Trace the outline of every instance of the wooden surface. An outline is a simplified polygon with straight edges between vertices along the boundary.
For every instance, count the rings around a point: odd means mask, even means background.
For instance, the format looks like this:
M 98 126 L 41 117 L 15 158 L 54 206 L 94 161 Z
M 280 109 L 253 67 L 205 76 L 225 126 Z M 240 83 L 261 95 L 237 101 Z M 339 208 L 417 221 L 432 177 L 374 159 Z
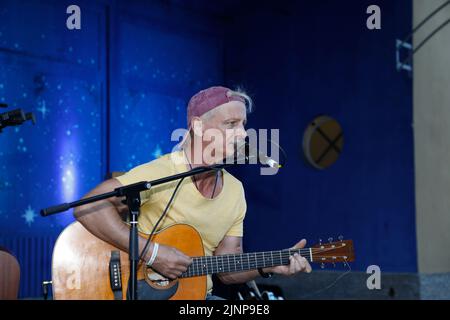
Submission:
M 6 249 L 0 248 L 0 300 L 10 300 L 17 299 L 19 290 L 20 280 L 20 268 L 19 264 L 17 260 L 13 255 L 6 251 Z
M 113 295 L 109 281 L 109 263 L 111 251 L 118 249 L 94 236 L 82 226 L 78 221 L 68 226 L 61 234 L 56 242 L 53 254 L 52 267 L 53 295 L 55 300 L 77 299 L 82 300 L 113 300 Z M 188 225 L 178 224 L 165 228 L 154 236 L 153 241 L 174 247 L 190 256 L 204 256 L 203 245 L 200 236 L 196 230 Z M 178 288 L 176 294 L 170 299 L 205 299 L 206 295 L 207 279 L 205 275 L 200 277 L 184 278 L 178 280 Z M 129 276 L 129 262 L 127 252 L 120 251 L 121 260 L 123 293 L 124 300 L 126 296 L 126 286 Z M 145 269 L 141 263 L 138 274 L 138 280 L 145 279 Z

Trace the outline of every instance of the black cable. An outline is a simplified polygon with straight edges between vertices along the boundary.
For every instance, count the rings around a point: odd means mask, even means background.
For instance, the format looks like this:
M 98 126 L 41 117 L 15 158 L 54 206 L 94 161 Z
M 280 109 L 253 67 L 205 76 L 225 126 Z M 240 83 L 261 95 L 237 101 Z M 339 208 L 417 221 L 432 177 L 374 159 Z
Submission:
M 448 19 L 442 24 L 434 30 L 415 48 L 414 47 L 413 53 L 415 53 L 432 37 L 439 31 L 447 25 L 450 21 L 450 19 Z
M 401 64 L 404 65 L 410 63 L 411 60 L 413 55 L 427 42 L 440 30 L 446 26 L 450 21 L 450 18 L 434 30 L 418 45 L 411 52 L 408 56 Z M 426 17 L 415 27 L 413 29 L 409 35 L 401 42 L 404 43 L 409 40 L 416 31 L 420 28 L 432 17 L 450 3 L 450 0 L 448 0 L 438 7 L 433 11 Z
M 151 239 L 155 231 L 159 224 L 166 215 L 168 210 L 168 209 L 172 203 L 176 193 L 184 179 L 185 178 L 181 178 L 178 183 L 167 204 L 162 214 L 153 228 L 142 251 L 140 255 L 140 261 L 144 257 L 148 250 Z
M 410 39 L 415 32 L 422 26 L 433 16 L 447 5 L 450 4 L 450 0 L 447 1 L 437 8 L 425 18 L 415 27 L 413 29 L 409 35 L 402 41 L 403 43 Z
M 439 31 L 443 28 L 448 24 L 450 23 L 450 19 L 447 20 L 434 30 L 421 42 L 416 46 L 413 51 L 409 54 L 407 58 L 402 64 L 406 64 L 410 62 L 412 58 L 413 55 L 427 42 Z
M 216 170 L 215 181 L 212 194 L 211 197 L 212 200 L 214 197 L 215 192 L 218 180 L 218 175 L 219 177 L 220 170 Z
M 143 257 L 147 252 L 149 247 L 150 241 L 151 240 L 153 235 L 159 224 L 166 215 L 168 210 L 168 209 L 173 201 L 175 195 L 181 184 L 184 179 L 184 177 L 179 180 L 179 181 L 166 206 L 162 214 L 153 228 L 149 236 L 143 249 L 142 249 L 141 253 L 139 257 L 139 261 L 141 261 Z M 127 300 L 129 300 L 129 293 L 131 277 L 128 281 L 127 292 Z

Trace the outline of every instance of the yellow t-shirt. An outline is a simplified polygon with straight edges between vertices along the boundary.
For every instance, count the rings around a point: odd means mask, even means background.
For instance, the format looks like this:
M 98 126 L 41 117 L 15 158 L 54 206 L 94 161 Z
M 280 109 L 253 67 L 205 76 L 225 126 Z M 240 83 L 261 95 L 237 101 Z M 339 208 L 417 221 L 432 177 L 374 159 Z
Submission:
M 223 170 L 223 187 L 220 193 L 212 199 L 204 197 L 198 190 L 190 177 L 185 178 L 180 187 L 165 218 L 159 223 L 158 230 L 176 223 L 186 223 L 196 228 L 202 238 L 206 255 L 212 255 L 224 236 L 243 237 L 243 222 L 246 211 L 246 202 L 242 183 L 225 170 Z M 171 175 L 188 171 L 185 160 L 184 152 L 177 151 L 165 155 L 157 159 L 134 168 L 125 174 L 116 178 L 122 185 L 126 185 L 142 181 L 149 181 Z M 149 190 L 141 193 L 141 210 L 139 218 L 139 231 L 149 234 L 164 210 L 174 190 L 178 180 L 164 184 L 155 186 Z M 212 291 L 212 278 L 208 275 L 207 280 L 208 293 Z

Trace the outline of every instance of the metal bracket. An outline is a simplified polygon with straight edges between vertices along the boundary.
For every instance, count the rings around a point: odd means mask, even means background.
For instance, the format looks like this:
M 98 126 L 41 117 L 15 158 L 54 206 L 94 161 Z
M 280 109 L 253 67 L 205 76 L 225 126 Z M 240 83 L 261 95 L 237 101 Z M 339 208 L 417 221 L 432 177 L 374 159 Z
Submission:
M 404 42 L 398 39 L 396 39 L 396 67 L 397 71 L 407 70 L 410 74 L 412 71 L 411 59 L 408 63 L 403 63 L 401 57 L 400 51 L 403 49 L 408 51 L 408 55 L 406 56 L 410 56 L 412 53 L 412 44 L 407 42 Z

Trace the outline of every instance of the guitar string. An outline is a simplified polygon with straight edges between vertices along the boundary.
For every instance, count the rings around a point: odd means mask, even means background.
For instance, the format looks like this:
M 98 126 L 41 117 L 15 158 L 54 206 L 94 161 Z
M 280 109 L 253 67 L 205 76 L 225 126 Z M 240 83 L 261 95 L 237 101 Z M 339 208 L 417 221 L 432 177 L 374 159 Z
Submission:
M 253 258 L 246 261 L 243 259 L 237 260 L 237 263 L 244 267 L 240 268 L 236 264 L 236 260 L 231 262 L 221 261 L 214 261 L 210 259 L 212 257 L 197 257 L 197 258 L 184 274 L 187 275 L 193 275 L 204 274 L 205 270 L 208 273 L 216 273 L 215 270 L 222 272 L 231 272 L 231 270 L 235 270 L 239 271 L 249 269 L 255 269 L 253 265 L 258 264 L 262 265 L 262 264 L 266 265 L 266 262 L 272 260 L 271 265 L 269 262 L 268 266 L 284 265 L 289 264 L 288 255 L 283 255 L 277 259 L 281 262 L 284 260 L 285 263 L 278 264 L 278 263 L 273 264 L 273 259 L 267 259 L 269 258 L 261 259 L 257 259 Z M 321 259 L 331 258 L 328 256 L 316 256 L 314 261 L 309 260 L 309 262 L 318 262 L 326 263 L 330 261 L 322 260 Z M 341 256 L 339 254 L 334 262 L 342 262 L 337 260 L 338 257 L 346 261 L 346 256 Z M 235 267 L 233 268 L 231 267 L 234 262 Z M 200 265 L 198 265 L 198 261 L 200 261 Z M 220 262 L 222 266 L 219 265 Z
M 216 258 L 225 256 L 254 255 L 260 255 L 264 254 L 265 255 L 274 254 L 293 252 L 297 253 L 299 252 L 304 253 L 309 256 L 310 249 L 311 249 L 312 252 L 325 252 L 339 249 L 345 247 L 343 246 L 338 246 L 340 247 L 335 247 L 333 248 L 329 247 L 319 248 L 303 248 L 293 249 L 295 248 L 288 249 L 278 250 L 259 252 L 251 253 L 229 254 L 222 255 L 218 256 L 202 256 L 192 257 L 195 258 L 200 258 L 204 257 L 211 258 Z
M 222 255 L 218 256 L 203 256 L 191 257 L 194 259 L 199 259 L 203 258 L 210 259 L 221 259 L 221 257 L 238 257 L 240 256 L 244 258 L 248 256 L 251 257 L 256 257 L 259 259 L 265 260 L 266 258 L 265 256 L 281 255 L 286 256 L 292 255 L 294 253 L 300 253 L 304 257 L 309 257 L 310 253 L 316 254 L 331 251 L 338 249 L 343 247 L 336 248 L 314 248 L 298 249 L 288 249 L 276 251 L 269 251 L 253 253 L 231 254 Z
M 250 253 L 233 255 L 233 254 L 228 255 L 214 256 L 203 256 L 193 257 L 193 259 L 205 259 L 205 261 L 218 261 L 221 259 L 226 259 L 233 258 L 236 260 L 252 259 L 254 261 L 263 261 L 281 257 L 285 258 L 293 255 L 293 253 L 299 253 L 298 251 L 291 252 L 275 251 L 270 253 L 265 252 L 264 254 L 260 253 Z M 301 257 L 310 258 L 310 250 L 301 252 L 300 253 Z M 319 253 L 327 252 L 325 250 L 313 251 L 311 249 L 311 253 L 315 256 Z
M 233 268 L 229 270 L 226 268 L 221 269 L 221 268 L 210 266 L 205 269 L 198 270 L 194 271 L 188 271 L 182 274 L 180 277 L 181 278 L 200 276 L 202 276 L 210 274 L 220 273 L 233 272 L 237 272 L 251 270 L 255 270 L 256 268 L 250 265 L 243 268 L 237 268 L 235 269 Z M 286 265 L 289 263 L 284 263 L 282 264 L 276 264 L 279 265 Z M 346 261 L 344 257 L 340 257 L 345 260 L 344 261 L 345 266 L 346 265 L 345 261 Z M 336 261 L 336 263 L 341 262 L 343 261 Z M 324 261 L 323 263 L 328 263 Z
M 239 271 L 256 269 L 251 265 L 260 264 L 265 264 L 269 261 L 273 262 L 274 254 L 276 259 L 287 262 L 280 265 L 289 264 L 288 260 L 292 253 L 297 253 L 306 258 L 311 262 L 318 262 L 326 263 L 330 262 L 322 259 L 331 258 L 328 256 L 319 256 L 318 253 L 321 253 L 339 249 L 340 247 L 335 248 L 330 247 L 320 248 L 312 248 L 286 249 L 278 251 L 269 251 L 254 253 L 232 254 L 217 256 L 203 256 L 193 257 L 194 261 L 182 275 L 181 277 L 186 277 L 197 276 L 221 272 L 231 272 L 232 270 Z M 242 268 L 237 268 L 236 262 L 240 264 L 242 260 L 244 267 Z M 311 261 L 310 253 L 314 253 L 315 260 Z M 347 256 L 341 256 L 339 255 L 335 257 L 345 258 Z M 231 256 L 234 260 L 230 263 L 229 259 Z M 232 263 L 235 263 L 235 268 L 231 268 Z M 218 266 L 220 262 L 222 266 Z
M 196 267 L 200 267 L 205 265 L 207 270 L 203 268 L 200 269 L 201 273 L 199 274 L 191 275 L 188 277 L 192 276 L 196 276 L 205 275 L 212 273 L 220 273 L 211 270 L 218 269 L 215 265 L 210 262 L 206 262 Z M 232 269 L 228 271 L 220 271 L 223 272 L 236 272 L 248 270 L 254 270 L 255 268 L 251 266 L 251 264 L 247 263 L 245 264 L 240 264 L 246 266 L 243 268 L 238 269 L 236 264 L 235 269 Z M 192 265 L 188 268 L 188 271 L 184 272 L 181 277 L 186 277 L 186 275 L 190 273 L 193 274 L 192 269 L 190 269 Z M 348 256 L 336 256 L 343 259 L 345 265 L 349 265 L 348 264 L 346 257 Z M 309 262 L 316 263 L 328 263 L 330 262 L 317 260 L 311 261 L 309 260 Z M 289 262 L 285 259 L 286 263 L 276 264 L 273 266 L 280 265 L 287 265 Z M 317 256 L 315 257 L 319 259 L 322 258 L 329 258 L 329 256 Z M 122 274 L 128 275 L 129 273 L 130 272 L 124 270 L 123 269 Z M 166 281 L 164 280 L 153 280 L 156 281 Z M 334 261 L 338 263 L 343 261 Z M 206 273 L 203 271 L 207 271 Z

